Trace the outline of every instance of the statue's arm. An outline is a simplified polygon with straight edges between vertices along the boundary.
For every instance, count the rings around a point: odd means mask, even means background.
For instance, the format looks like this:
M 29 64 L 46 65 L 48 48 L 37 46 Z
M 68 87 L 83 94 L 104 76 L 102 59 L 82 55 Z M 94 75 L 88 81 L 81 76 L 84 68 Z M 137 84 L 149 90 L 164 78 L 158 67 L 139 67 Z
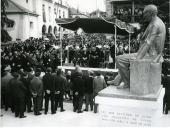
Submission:
M 150 31 L 146 39 L 145 40 L 145 41 L 139 50 L 137 55 L 136 59 L 143 59 L 143 58 L 148 51 L 151 45 L 153 45 L 154 41 L 155 38 L 157 34 L 158 28 L 157 26 L 153 25 L 150 29 Z

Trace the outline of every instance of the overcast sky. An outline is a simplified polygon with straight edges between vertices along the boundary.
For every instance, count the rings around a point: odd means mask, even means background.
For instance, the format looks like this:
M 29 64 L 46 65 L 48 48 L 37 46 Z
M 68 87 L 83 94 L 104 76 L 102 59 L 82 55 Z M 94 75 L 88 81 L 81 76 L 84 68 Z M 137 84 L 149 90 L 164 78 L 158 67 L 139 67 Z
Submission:
M 79 10 L 85 12 L 89 12 L 89 13 L 97 9 L 97 8 L 103 11 L 105 11 L 105 7 L 104 0 L 67 0 L 68 4 L 72 7 L 77 8 L 75 9 L 79 8 Z

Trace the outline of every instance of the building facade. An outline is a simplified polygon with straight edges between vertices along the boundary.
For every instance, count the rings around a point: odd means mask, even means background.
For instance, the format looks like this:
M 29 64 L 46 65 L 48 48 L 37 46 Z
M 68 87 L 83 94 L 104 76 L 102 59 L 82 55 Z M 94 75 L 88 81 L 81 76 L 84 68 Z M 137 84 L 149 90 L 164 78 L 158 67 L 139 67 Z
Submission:
M 56 35 L 61 31 L 67 31 L 63 29 L 62 29 L 56 24 L 55 19 L 56 18 L 68 18 L 69 16 L 68 7 L 66 6 L 66 2 L 64 2 L 61 0 L 8 0 L 9 5 L 6 10 L 7 14 L 7 16 L 11 19 L 15 21 L 15 25 L 13 26 L 7 26 L 7 28 L 6 28 L 8 32 L 13 39 L 12 38 L 13 41 L 18 40 L 25 40 L 29 38 L 30 37 L 38 38 L 49 33 L 50 34 Z
M 90 13 L 90 17 L 106 17 L 106 12 L 102 11 L 98 9 Z
M 170 0 L 105 0 L 106 12 L 108 16 L 114 16 L 123 21 L 130 23 L 142 22 L 142 15 L 144 7 L 149 4 L 153 4 L 157 6 L 159 11 L 158 10 L 158 15 L 165 23 L 169 21 L 169 3 L 168 1 Z
M 86 18 L 90 17 L 88 13 L 81 12 L 79 9 L 71 8 L 69 8 L 69 18 L 74 18 L 78 17 L 82 18 Z
M 139 22 L 142 16 L 144 5 L 139 3 L 134 0 L 105 0 L 106 12 L 108 16 L 112 16 L 116 17 L 121 20 L 125 22 L 131 23 L 138 22 Z

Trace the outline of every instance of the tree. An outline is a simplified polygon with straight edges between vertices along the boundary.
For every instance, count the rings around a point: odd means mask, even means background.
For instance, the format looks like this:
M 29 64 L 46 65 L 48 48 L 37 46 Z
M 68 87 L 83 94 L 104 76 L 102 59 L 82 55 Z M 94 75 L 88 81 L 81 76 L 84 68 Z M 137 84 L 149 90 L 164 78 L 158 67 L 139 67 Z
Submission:
M 8 33 L 4 28 L 5 25 L 9 26 L 7 25 L 11 24 L 13 27 L 14 23 L 14 21 L 7 18 L 6 11 L 7 6 L 8 8 L 8 0 L 1 0 L 1 41 L 4 42 L 11 41 L 12 39 Z

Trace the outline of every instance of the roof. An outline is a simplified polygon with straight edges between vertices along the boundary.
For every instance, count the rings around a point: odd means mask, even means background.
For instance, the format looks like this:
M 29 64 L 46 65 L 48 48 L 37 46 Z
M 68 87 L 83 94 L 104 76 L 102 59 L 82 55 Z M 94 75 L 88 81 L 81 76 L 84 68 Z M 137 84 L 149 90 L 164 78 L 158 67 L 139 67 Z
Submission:
M 10 0 L 8 0 L 8 7 L 6 9 L 6 13 L 9 14 L 24 14 L 28 15 L 29 13 L 29 15 L 38 16 L 38 14 L 36 14 L 36 13 L 29 10 L 25 8 Z
M 98 9 L 90 13 L 90 15 L 92 14 L 99 13 L 97 12 L 102 13 L 107 13 L 103 11 L 102 11 Z
M 134 27 L 131 25 L 121 21 L 115 18 L 105 18 L 101 17 L 99 18 L 70 18 L 56 19 L 56 23 L 62 27 L 75 31 L 81 28 L 87 33 L 112 33 L 112 35 L 115 31 L 115 25 L 117 28 L 117 34 L 120 35 L 126 35 L 130 33 L 134 33 Z
M 68 9 L 68 7 L 59 3 L 55 2 L 54 4 L 63 8 Z
M 77 9 L 73 8 L 69 8 L 69 11 L 70 15 L 78 15 L 78 16 L 82 15 L 86 17 L 90 17 L 89 16 L 85 14 L 82 12 L 81 12 Z

